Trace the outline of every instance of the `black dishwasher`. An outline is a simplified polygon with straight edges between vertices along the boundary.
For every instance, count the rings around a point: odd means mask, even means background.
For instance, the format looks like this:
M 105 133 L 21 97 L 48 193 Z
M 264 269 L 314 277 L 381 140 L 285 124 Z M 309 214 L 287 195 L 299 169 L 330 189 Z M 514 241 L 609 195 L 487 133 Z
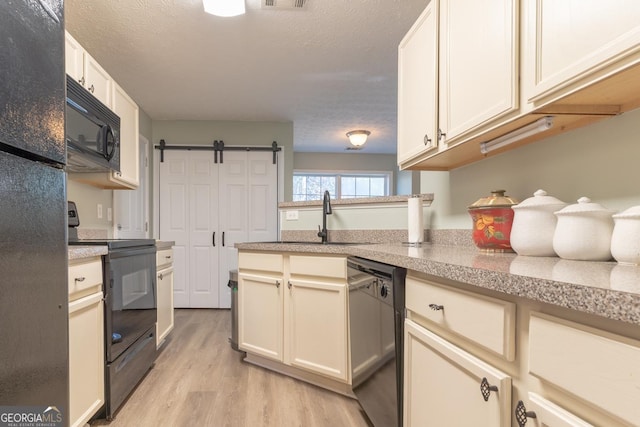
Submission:
M 406 269 L 357 257 L 348 257 L 348 264 L 350 345 L 353 392 L 373 425 L 377 427 L 402 426 L 403 331 L 404 317 Z

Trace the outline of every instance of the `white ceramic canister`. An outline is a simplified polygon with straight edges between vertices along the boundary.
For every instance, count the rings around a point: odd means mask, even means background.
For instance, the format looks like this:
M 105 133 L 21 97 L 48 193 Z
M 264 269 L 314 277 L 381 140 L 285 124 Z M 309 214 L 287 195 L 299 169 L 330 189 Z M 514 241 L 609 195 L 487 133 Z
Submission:
M 547 195 L 546 191 L 540 189 L 535 192 L 533 197 L 528 198 L 516 205 L 512 206 L 514 213 L 514 217 L 510 239 L 513 250 L 520 255 L 535 256 L 555 256 L 556 254 L 553 248 L 553 238 L 557 222 L 557 217 L 553 213 L 567 206 L 566 203 L 552 196 Z
M 553 239 L 553 247 L 558 256 L 565 259 L 593 261 L 606 261 L 611 259 L 611 240 L 614 224 L 611 211 L 585 197 L 581 197 L 577 203 L 568 206 L 555 213 L 558 219 Z
M 612 216 L 615 222 L 611 242 L 611 251 L 612 255 L 619 263 L 626 264 L 640 264 L 640 206 L 635 206 Z

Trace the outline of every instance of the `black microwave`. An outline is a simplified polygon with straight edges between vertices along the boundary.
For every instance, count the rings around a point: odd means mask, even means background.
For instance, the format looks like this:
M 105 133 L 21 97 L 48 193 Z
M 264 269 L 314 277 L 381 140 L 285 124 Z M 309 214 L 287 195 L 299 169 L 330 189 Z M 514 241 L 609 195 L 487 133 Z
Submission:
M 100 172 L 113 170 L 120 171 L 120 118 L 111 110 L 71 77 L 67 75 L 66 109 L 65 120 L 65 133 L 67 149 L 67 164 L 66 171 L 71 172 Z

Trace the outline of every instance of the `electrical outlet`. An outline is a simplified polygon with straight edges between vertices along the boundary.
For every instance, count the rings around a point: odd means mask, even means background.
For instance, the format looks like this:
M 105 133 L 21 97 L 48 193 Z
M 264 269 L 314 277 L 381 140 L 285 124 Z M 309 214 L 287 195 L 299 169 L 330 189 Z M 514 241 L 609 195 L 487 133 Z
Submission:
M 285 216 L 286 220 L 298 220 L 299 218 L 299 214 L 298 210 L 287 210 Z
M 112 220 L 112 208 L 110 207 L 108 208 L 107 209 L 107 219 L 110 223 Z
M 103 217 L 103 208 L 102 204 L 97 204 L 97 217 L 98 219 L 102 219 Z

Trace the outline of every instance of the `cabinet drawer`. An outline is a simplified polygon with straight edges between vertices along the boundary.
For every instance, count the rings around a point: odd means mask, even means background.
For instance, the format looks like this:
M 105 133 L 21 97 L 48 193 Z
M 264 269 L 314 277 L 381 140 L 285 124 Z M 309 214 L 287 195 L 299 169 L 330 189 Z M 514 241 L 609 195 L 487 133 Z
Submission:
M 282 254 L 258 252 L 239 252 L 238 257 L 238 267 L 242 270 L 253 270 L 269 272 L 282 273 L 283 271 L 283 258 Z
M 608 412 L 613 416 L 635 426 L 640 419 L 640 342 L 561 319 L 539 313 L 531 313 L 529 329 L 529 372 L 534 375 L 571 393 Z
M 423 280 L 408 277 L 406 281 L 406 305 L 407 309 L 447 330 L 462 336 L 510 361 L 514 360 L 515 354 L 515 304 L 505 301 L 447 287 Z
M 173 249 L 166 249 L 164 250 L 157 251 L 156 256 L 156 269 L 159 270 L 173 263 Z
M 68 288 L 71 301 L 97 291 L 101 291 L 103 281 L 102 270 L 102 261 L 100 257 L 89 258 L 71 261 L 69 265 Z
M 527 410 L 531 410 L 536 414 L 536 418 L 541 426 L 558 427 L 593 427 L 593 425 L 588 423 L 557 405 L 532 392 L 529 392 L 529 405 L 527 405 Z
M 293 275 L 302 275 L 346 279 L 347 270 L 346 257 L 305 256 L 299 255 L 292 255 L 290 258 L 290 273 Z

